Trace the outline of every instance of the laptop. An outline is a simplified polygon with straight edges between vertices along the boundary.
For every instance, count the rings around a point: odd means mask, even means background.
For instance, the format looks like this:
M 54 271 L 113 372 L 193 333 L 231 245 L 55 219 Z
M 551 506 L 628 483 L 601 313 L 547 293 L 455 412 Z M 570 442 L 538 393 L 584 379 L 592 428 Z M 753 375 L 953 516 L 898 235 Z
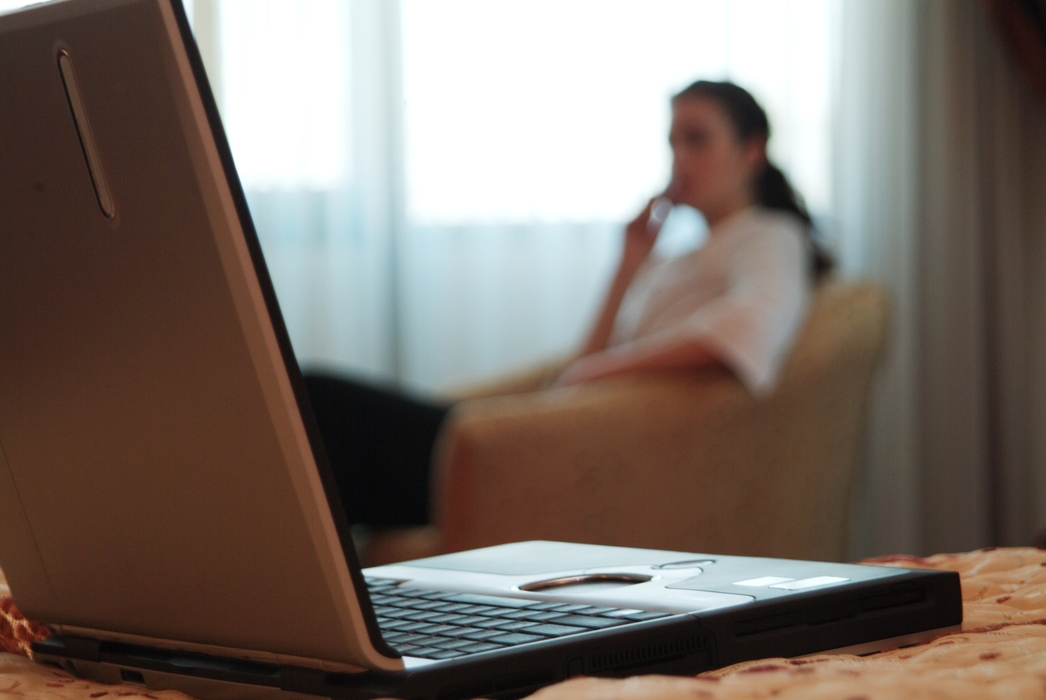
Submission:
M 0 16 L 0 562 L 20 609 L 55 632 L 34 647 L 36 658 L 83 677 L 179 690 L 200 698 L 406 697 L 417 698 L 512 697 L 576 675 L 691 674 L 748 659 L 843 650 L 859 653 L 927 640 L 962 623 L 959 581 L 955 573 L 549 542 L 523 542 L 361 570 L 228 146 L 184 10 L 178 0 L 63 0 Z

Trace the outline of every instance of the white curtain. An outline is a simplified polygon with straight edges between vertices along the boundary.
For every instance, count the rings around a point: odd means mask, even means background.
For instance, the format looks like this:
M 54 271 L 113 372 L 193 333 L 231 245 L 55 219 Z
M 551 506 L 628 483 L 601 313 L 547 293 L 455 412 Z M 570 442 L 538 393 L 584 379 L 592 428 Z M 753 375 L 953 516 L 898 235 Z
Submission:
M 395 269 L 396 232 L 400 229 L 398 164 L 400 160 L 399 116 L 398 5 L 378 0 L 288 2 L 284 0 L 197 0 L 194 20 L 210 75 L 215 75 L 223 119 L 295 348 L 304 365 L 346 368 L 363 375 L 392 378 L 400 374 Z
M 855 556 L 893 551 L 924 552 L 964 550 L 991 544 L 1030 544 L 1046 522 L 1046 393 L 1046 104 L 1033 95 L 1002 47 L 991 22 L 975 0 L 853 0 L 843 4 L 836 162 L 840 254 L 846 271 L 879 280 L 891 290 L 894 303 L 893 334 L 874 398 L 868 465 L 854 525 L 852 552 Z

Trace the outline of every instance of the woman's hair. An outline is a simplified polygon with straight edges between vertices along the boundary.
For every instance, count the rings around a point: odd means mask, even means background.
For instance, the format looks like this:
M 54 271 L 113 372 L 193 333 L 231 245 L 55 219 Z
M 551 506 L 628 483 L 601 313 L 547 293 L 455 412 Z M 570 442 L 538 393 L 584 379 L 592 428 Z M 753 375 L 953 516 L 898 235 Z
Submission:
M 681 99 L 702 98 L 714 100 L 721 106 L 736 130 L 739 140 L 746 141 L 752 138 L 769 139 L 770 127 L 766 113 L 749 92 L 734 83 L 699 80 L 693 83 L 672 98 L 673 106 Z M 812 273 L 818 278 L 831 270 L 834 264 L 833 258 L 815 241 L 813 222 L 800 195 L 795 191 L 782 171 L 768 160 L 754 184 L 754 195 L 757 203 L 766 208 L 790 212 L 801 220 L 810 239 L 812 255 Z

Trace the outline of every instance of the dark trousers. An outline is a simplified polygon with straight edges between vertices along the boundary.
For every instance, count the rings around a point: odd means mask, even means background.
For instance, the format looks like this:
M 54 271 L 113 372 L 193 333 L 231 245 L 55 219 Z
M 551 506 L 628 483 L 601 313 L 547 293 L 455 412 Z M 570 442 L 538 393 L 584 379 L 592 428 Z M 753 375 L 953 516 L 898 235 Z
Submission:
M 437 434 L 451 407 L 409 397 L 397 391 L 370 386 L 340 377 L 322 374 L 306 374 L 304 381 L 347 516 L 351 523 L 382 527 L 430 523 L 429 504 L 430 461 Z

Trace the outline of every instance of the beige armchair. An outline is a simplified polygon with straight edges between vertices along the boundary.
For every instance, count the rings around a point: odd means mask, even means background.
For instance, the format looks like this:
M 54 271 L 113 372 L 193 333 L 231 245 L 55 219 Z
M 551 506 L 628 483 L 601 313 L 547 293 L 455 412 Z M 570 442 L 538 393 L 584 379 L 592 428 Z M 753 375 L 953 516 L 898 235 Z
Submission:
M 370 565 L 525 539 L 549 539 L 691 551 L 830 560 L 843 558 L 851 486 L 859 470 L 866 400 L 874 368 L 885 343 L 888 311 L 884 293 L 873 285 L 829 281 L 820 286 L 807 321 L 772 397 L 757 400 L 727 371 L 635 375 L 592 382 L 572 387 L 546 389 L 557 368 L 551 366 L 472 393 L 453 410 L 433 464 L 435 527 L 383 533 L 373 539 L 363 558 Z

